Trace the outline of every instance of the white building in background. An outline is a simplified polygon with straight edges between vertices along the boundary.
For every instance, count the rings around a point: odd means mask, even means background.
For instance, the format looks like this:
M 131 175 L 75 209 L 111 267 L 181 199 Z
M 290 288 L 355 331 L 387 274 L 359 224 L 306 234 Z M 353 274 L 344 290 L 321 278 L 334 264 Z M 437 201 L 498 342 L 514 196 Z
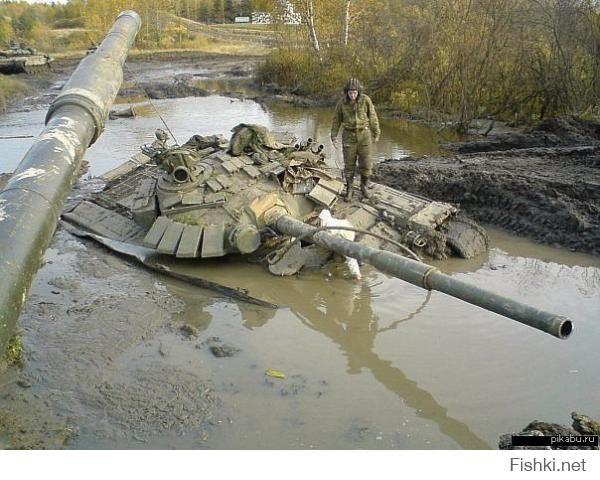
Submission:
M 277 9 L 276 18 L 274 19 L 270 13 L 262 12 L 253 12 L 251 16 L 252 18 L 252 23 L 259 24 L 265 24 L 280 23 L 290 25 L 298 25 L 302 23 L 302 19 L 300 14 L 296 13 L 293 6 L 289 0 L 279 0 L 279 5 Z
M 273 23 L 272 17 L 270 13 L 262 12 L 252 12 L 251 17 L 251 23 L 256 24 L 269 24 Z

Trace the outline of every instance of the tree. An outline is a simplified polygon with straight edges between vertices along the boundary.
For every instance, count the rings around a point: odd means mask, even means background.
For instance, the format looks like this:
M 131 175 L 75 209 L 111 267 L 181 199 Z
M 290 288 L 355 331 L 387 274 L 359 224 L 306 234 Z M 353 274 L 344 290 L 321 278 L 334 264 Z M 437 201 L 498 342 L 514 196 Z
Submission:
M 26 8 L 23 12 L 19 17 L 17 21 L 18 30 L 20 35 L 26 38 L 30 37 L 38 21 L 37 15 L 34 8 Z
M 239 10 L 240 16 L 246 16 L 250 17 L 253 11 L 254 11 L 253 7 L 253 3 L 252 0 L 242 0 L 240 1 Z
M 0 46 L 12 39 L 14 34 L 11 23 L 10 18 L 0 17 Z
M 213 5 L 212 17 L 214 23 L 224 23 L 225 21 L 225 15 L 224 0 L 214 0 Z
M 294 2 L 282 2 L 285 6 L 283 13 L 283 15 L 288 15 L 290 10 L 289 5 L 295 6 L 302 17 L 303 22 L 306 26 L 308 33 L 311 45 L 320 61 L 322 60 L 321 49 L 320 43 L 317 35 L 315 6 L 313 0 L 298 0 Z
M 208 23 L 210 19 L 210 12 L 209 5 L 206 3 L 202 3 L 199 7 L 197 15 L 197 19 L 202 22 Z
M 352 1 L 353 0 L 345 0 L 346 5 L 345 6 L 344 26 L 343 39 L 343 43 L 344 47 L 347 47 L 348 43 L 349 32 L 350 24 L 350 9 Z
M 229 22 L 233 22 L 234 18 L 235 18 L 236 14 L 234 7 L 233 0 L 224 0 L 224 18 Z

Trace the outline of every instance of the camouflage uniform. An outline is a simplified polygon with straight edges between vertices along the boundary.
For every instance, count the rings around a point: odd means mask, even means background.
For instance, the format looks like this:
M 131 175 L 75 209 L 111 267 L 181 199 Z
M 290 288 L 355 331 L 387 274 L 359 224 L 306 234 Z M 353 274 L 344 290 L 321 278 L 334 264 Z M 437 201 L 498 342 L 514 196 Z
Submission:
M 357 79 L 351 79 L 344 89 L 344 96 L 338 103 L 332 120 L 331 135 L 332 143 L 336 138 L 341 127 L 343 127 L 342 140 L 346 180 L 348 187 L 348 191 L 351 197 L 351 186 L 355 175 L 357 159 L 361 178 L 361 186 L 364 195 L 367 195 L 366 191 L 372 171 L 373 162 L 371 156 L 371 150 L 372 140 L 377 141 L 380 135 L 379 121 L 373 104 L 370 98 L 362 92 L 362 88 Z M 348 96 L 348 90 L 358 90 L 357 100 L 353 103 Z

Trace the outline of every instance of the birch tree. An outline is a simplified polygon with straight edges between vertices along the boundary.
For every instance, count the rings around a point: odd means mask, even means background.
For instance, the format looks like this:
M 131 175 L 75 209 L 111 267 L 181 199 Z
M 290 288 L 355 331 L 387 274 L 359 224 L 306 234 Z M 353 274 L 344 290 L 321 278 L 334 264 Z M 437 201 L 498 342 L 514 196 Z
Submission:
M 320 61 L 322 61 L 321 49 L 316 29 L 315 13 L 315 9 L 313 0 L 302 0 L 298 3 L 300 7 L 300 12 L 305 23 L 308 29 L 311 45 Z
M 347 47 L 348 43 L 349 36 L 350 20 L 351 19 L 350 12 L 352 0 L 345 0 L 345 9 L 344 22 L 343 45 L 345 47 Z

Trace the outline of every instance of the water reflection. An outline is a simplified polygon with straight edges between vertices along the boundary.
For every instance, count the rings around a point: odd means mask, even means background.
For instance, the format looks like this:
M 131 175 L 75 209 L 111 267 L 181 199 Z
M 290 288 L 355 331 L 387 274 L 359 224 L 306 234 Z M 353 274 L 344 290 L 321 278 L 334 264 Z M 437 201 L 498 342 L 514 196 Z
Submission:
M 548 289 L 556 286 L 564 282 L 566 278 L 571 278 L 572 284 L 583 297 L 591 297 L 600 293 L 600 270 L 598 269 L 579 267 L 571 267 L 554 263 L 548 263 L 538 259 L 526 258 L 520 258 L 512 261 L 511 267 L 514 271 L 513 276 L 515 284 L 525 289 Z M 495 256 L 496 262 L 502 266 L 507 267 L 501 261 L 508 256 L 497 253 Z M 492 268 L 498 268 L 496 265 Z
M 190 267 L 181 262 L 173 262 L 170 267 L 188 275 L 195 273 L 214 281 L 217 277 L 226 282 L 234 278 L 237 285 L 249 290 L 250 294 L 285 305 L 304 326 L 329 338 L 338 348 L 347 361 L 347 373 L 351 375 L 358 374 L 365 370 L 369 371 L 380 384 L 403 400 L 404 404 L 413 410 L 417 416 L 432 421 L 437 424 L 441 432 L 466 449 L 490 449 L 489 445 L 471 431 L 466 424 L 449 416 L 445 407 L 439 404 L 435 398 L 390 361 L 379 358 L 375 345 L 378 335 L 395 329 L 403 322 L 414 319 L 425 309 L 429 299 L 429 293 L 422 292 L 415 307 L 401 318 L 396 318 L 383 326 L 374 308 L 375 302 L 381 301 L 373 291 L 373 286 L 366 281 L 356 283 L 333 275 L 328 282 L 324 282 L 324 273 L 320 271 L 304 276 L 302 280 L 295 278 L 279 278 L 266 274 L 257 274 L 256 269 L 228 263 L 228 275 L 224 276 L 223 269 Z M 241 303 L 238 305 L 243 325 L 250 329 L 265 327 L 277 312 Z M 218 301 L 211 303 L 216 309 Z
M 290 285 L 295 291 L 294 297 L 302 300 L 289 306 L 304 325 L 325 335 L 338 345 L 347 360 L 349 374 L 358 374 L 364 369 L 369 370 L 378 382 L 402 399 L 407 406 L 415 410 L 417 416 L 433 421 L 439 426 L 441 432 L 450 437 L 464 449 L 488 449 L 491 447 L 471 431 L 466 424 L 449 416 L 446 408 L 439 404 L 431 394 L 422 388 L 389 361 L 380 358 L 375 352 L 375 340 L 380 333 L 396 328 L 401 322 L 414 318 L 425 306 L 430 296 L 413 312 L 403 319 L 395 321 L 383 328 L 379 328 L 379 317 L 373 312 L 371 289 L 365 282 L 358 284 L 347 281 L 339 283 L 334 291 L 318 289 L 308 293 L 305 288 L 297 289 L 298 283 Z M 322 306 L 326 311 L 320 311 Z

